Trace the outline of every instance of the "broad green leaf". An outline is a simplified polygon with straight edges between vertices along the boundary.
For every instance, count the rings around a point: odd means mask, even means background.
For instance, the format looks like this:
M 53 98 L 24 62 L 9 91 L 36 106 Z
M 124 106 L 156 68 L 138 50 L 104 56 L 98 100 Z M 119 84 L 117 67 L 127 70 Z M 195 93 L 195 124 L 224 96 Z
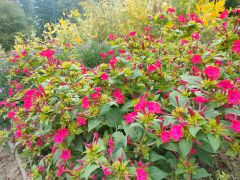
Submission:
M 196 135 L 199 131 L 200 130 L 202 129 L 199 127 L 190 127 L 189 130 L 190 134 L 194 137 L 196 137 Z
M 221 140 L 220 137 L 216 136 L 217 135 L 208 134 L 207 135 L 209 142 L 211 145 L 215 153 L 217 150 L 218 150 L 221 144 Z
M 163 148 L 171 151 L 179 152 L 179 148 L 177 144 L 172 142 L 168 143 L 164 145 L 163 144 Z
M 88 122 L 88 132 L 89 132 L 95 128 L 101 123 L 103 119 L 101 117 L 99 118 L 89 119 Z
M 115 151 L 116 151 L 120 148 L 123 147 L 124 149 L 127 145 L 127 136 L 124 136 L 124 134 L 122 132 L 118 131 L 116 132 L 112 135 L 112 137 L 115 145 L 114 150 Z
M 150 166 L 149 169 L 149 174 L 148 174 L 151 178 L 153 180 L 160 180 L 165 178 L 166 176 L 167 178 L 168 173 L 165 172 L 158 168 L 154 166 Z
M 142 76 L 142 74 L 140 70 L 137 69 L 133 71 L 133 75 L 132 78 L 135 79 L 138 77 Z
M 163 116 L 164 119 L 163 126 L 167 126 L 171 124 L 175 124 L 177 120 L 177 119 L 172 116 Z
M 178 97 L 179 105 L 183 107 L 185 106 L 187 101 L 188 101 L 188 98 L 187 97 L 183 97 L 182 94 L 178 93 L 180 92 L 174 91 L 169 94 L 170 102 L 174 107 L 178 107 L 178 105 L 175 97 Z
M 144 132 L 144 128 L 140 123 L 136 122 L 134 123 L 132 123 L 129 128 L 128 131 L 130 137 L 132 141 L 137 142 L 139 142 L 140 143 Z
M 240 116 L 240 110 L 231 108 L 230 109 L 226 109 L 225 108 L 224 113 L 228 113 L 233 114 Z
M 204 168 L 198 168 L 200 169 L 196 169 L 193 173 L 193 179 L 201 179 L 207 177 L 211 176 L 210 175 Z
M 81 176 L 82 178 L 89 179 L 89 177 L 91 174 L 93 172 L 101 166 L 94 164 L 91 165 L 88 165 L 84 168 L 84 172 Z
M 192 147 L 192 141 L 190 140 L 185 139 L 181 139 L 179 143 L 179 147 L 182 155 L 184 157 L 189 153 Z
M 166 158 L 164 156 L 160 155 L 153 151 L 150 153 L 150 160 L 151 162 L 155 162 L 159 160 L 165 160 Z
M 187 82 L 191 85 L 194 85 L 198 87 L 201 85 L 198 83 L 202 81 L 202 78 L 198 76 L 190 76 L 185 74 L 179 77 L 181 78 L 181 79 Z
M 119 108 L 114 108 L 110 110 L 105 114 L 106 120 L 106 125 L 110 127 L 116 127 L 121 124 L 121 123 L 123 120 L 123 116 Z
M 219 112 L 214 110 L 215 109 L 207 109 L 204 114 L 207 119 L 214 118 L 216 118 L 216 115 L 217 117 L 220 113 Z

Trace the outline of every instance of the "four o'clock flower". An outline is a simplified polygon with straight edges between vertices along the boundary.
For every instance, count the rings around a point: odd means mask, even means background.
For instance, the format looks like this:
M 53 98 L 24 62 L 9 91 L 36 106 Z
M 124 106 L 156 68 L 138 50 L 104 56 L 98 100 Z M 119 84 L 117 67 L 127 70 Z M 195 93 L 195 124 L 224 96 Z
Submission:
M 240 121 L 238 120 L 239 121 L 235 120 L 232 120 L 231 127 L 232 130 L 237 133 L 240 133 Z
M 113 94 L 113 96 L 117 101 L 118 104 L 123 104 L 124 102 L 124 98 L 125 98 L 120 89 L 117 89 Z
M 223 92 L 224 91 L 225 91 L 229 89 L 233 89 L 234 87 L 234 85 L 228 80 L 223 80 L 219 82 L 218 82 L 216 86 L 221 88 Z
M 133 123 L 134 121 L 134 120 L 138 114 L 137 112 L 132 112 L 130 113 L 129 113 L 125 115 L 124 116 L 125 121 L 128 123 Z
M 101 80 L 107 81 L 105 80 L 108 80 L 108 75 L 105 73 L 104 73 L 100 76 Z
M 217 80 L 220 76 L 220 69 L 216 67 L 212 66 L 208 66 L 206 69 L 205 67 L 204 74 L 206 74 L 209 79 L 213 80 Z
M 229 104 L 237 105 L 240 104 L 240 90 L 229 90 L 228 93 L 227 99 Z
M 71 155 L 71 151 L 69 150 L 62 150 L 60 158 L 64 161 L 68 161 L 66 160 L 70 159 Z
M 240 55 L 240 40 L 236 40 L 236 42 L 235 40 L 232 46 L 232 52 L 234 52 Z
M 195 32 L 193 34 L 192 32 L 192 37 L 194 40 L 198 40 L 200 37 L 199 33 Z
M 181 125 L 177 124 L 176 125 L 172 125 L 170 129 L 170 135 L 172 139 L 176 142 L 180 140 L 184 135 L 183 131 L 183 127 Z
M 82 103 L 81 107 L 85 109 L 87 109 L 90 105 L 89 99 L 85 96 L 82 98 Z
M 194 64 L 198 64 L 202 62 L 202 59 L 200 55 L 196 54 L 194 54 L 191 59 L 192 63 Z
M 87 124 L 86 119 L 82 117 L 78 117 L 77 120 L 77 122 L 78 126 L 82 126 Z
M 69 131 L 65 128 L 63 128 L 58 130 L 57 131 L 57 132 L 54 136 L 54 142 L 57 144 L 61 144 L 64 139 L 69 135 Z
M 137 180 L 147 180 L 148 176 L 148 175 L 144 168 L 142 167 L 140 168 L 136 168 L 137 178 Z
M 170 132 L 165 130 L 161 132 L 160 137 L 163 143 L 168 143 L 170 140 Z

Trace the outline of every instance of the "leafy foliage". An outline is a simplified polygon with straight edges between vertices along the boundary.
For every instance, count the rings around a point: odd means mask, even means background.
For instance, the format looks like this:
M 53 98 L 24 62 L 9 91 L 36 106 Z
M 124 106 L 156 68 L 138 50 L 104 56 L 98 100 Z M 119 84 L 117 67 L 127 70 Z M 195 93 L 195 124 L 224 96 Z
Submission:
M 89 68 L 73 57 L 89 58 L 89 48 L 79 52 L 79 44 L 75 42 L 68 42 L 70 35 L 65 39 L 60 38 L 71 31 L 64 31 L 61 27 L 66 25 L 73 28 L 76 24 L 66 21 L 51 26 L 45 41 L 50 40 L 46 45 L 30 41 L 36 46 L 27 45 L 22 49 L 6 58 L 11 65 L 10 76 L 11 85 L 8 98 L 0 102 L 2 118 L 11 122 L 11 132 L 15 141 L 23 152 L 31 159 L 32 179 L 53 179 L 57 177 L 86 179 L 93 178 L 119 179 L 123 178 L 140 179 L 201 179 L 211 175 L 198 163 L 200 158 L 205 164 L 211 164 L 211 154 L 224 153 L 231 156 L 236 156 L 240 151 L 240 134 L 239 106 L 240 102 L 239 79 L 239 69 L 238 65 L 240 52 L 239 29 L 235 28 L 238 22 L 238 11 L 234 9 L 232 17 L 228 17 L 228 11 L 224 11 L 212 22 L 207 24 L 197 14 L 177 15 L 175 8 L 169 8 L 165 11 L 161 11 L 154 15 L 150 16 L 148 27 L 143 28 L 142 33 L 135 31 L 128 32 L 124 37 L 113 33 L 109 35 L 107 43 L 112 48 L 106 52 L 101 52 L 100 56 L 104 62 L 93 68 Z M 212 32 L 211 42 L 203 39 L 206 32 Z M 80 17 L 79 11 L 71 11 L 71 17 Z M 59 33 L 55 38 L 50 32 Z M 54 31 L 55 26 L 59 27 L 58 32 Z

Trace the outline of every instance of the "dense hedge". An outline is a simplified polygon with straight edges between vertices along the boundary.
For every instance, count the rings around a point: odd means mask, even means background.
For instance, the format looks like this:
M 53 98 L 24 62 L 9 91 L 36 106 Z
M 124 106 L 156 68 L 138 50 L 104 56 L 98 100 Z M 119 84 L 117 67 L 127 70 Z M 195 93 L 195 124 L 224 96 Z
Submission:
M 239 106 L 240 100 L 239 81 L 240 33 L 238 28 L 239 22 L 239 10 L 234 10 L 234 16 L 228 17 L 229 12 L 225 11 L 207 23 L 195 14 L 177 15 L 172 7 L 166 11 L 149 18 L 150 23 L 143 34 L 138 34 L 134 31 L 121 38 L 113 34 L 109 35 L 107 44 L 111 45 L 112 49 L 101 53 L 102 60 L 109 58 L 108 63 L 103 63 L 94 68 L 87 68 L 78 61 L 70 59 L 62 59 L 67 53 L 72 56 L 71 48 L 77 48 L 70 44 L 64 47 L 58 48 L 56 43 L 46 49 L 29 49 L 9 57 L 12 67 L 10 74 L 12 82 L 8 100 L 0 102 L 2 115 L 7 121 L 11 121 L 12 125 L 11 132 L 17 145 L 30 160 L 33 179 L 53 179 L 57 177 L 88 179 L 142 179 L 200 179 L 211 175 L 199 164 L 211 164 L 212 154 L 223 153 L 232 156 L 239 154 L 240 150 L 240 115 Z M 211 35 L 211 41 L 205 38 L 206 34 Z

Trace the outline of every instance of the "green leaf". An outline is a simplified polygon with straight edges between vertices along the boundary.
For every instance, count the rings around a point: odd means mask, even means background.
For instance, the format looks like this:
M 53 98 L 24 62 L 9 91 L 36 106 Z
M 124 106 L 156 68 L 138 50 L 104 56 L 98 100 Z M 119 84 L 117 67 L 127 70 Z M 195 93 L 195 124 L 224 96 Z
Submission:
M 224 113 L 228 114 L 226 113 L 234 114 L 240 116 L 240 110 L 231 108 L 232 109 L 226 109 L 225 108 Z
M 163 126 L 167 126 L 171 124 L 176 124 L 174 123 L 178 120 L 172 116 L 163 116 L 164 119 Z
M 179 145 L 180 151 L 183 157 L 185 157 L 190 151 L 192 147 L 192 141 L 190 140 L 185 139 L 181 139 L 179 143 Z
M 180 106 L 183 106 L 181 107 L 185 106 L 185 105 L 188 100 L 188 98 L 182 96 L 182 94 L 178 93 L 180 92 L 174 91 L 169 94 L 170 102 L 174 107 L 178 107 L 177 100 L 176 102 L 176 97 L 178 97 L 178 99 Z
M 150 166 L 149 169 L 149 176 L 150 176 L 152 180 L 160 180 L 166 177 L 167 177 L 168 173 L 165 172 L 158 168 L 154 166 Z
M 193 179 L 199 179 L 207 177 L 211 176 L 210 175 L 204 168 L 198 168 L 200 169 L 196 169 L 193 173 Z
M 219 148 L 221 144 L 221 140 L 220 137 L 216 136 L 217 135 L 208 134 L 207 135 L 209 142 L 210 143 L 212 148 L 213 148 L 214 152 L 216 152 Z
M 91 165 L 89 165 L 84 168 L 84 173 L 80 176 L 83 178 L 88 179 L 92 172 L 93 172 L 98 168 L 101 166 L 94 164 Z
M 103 119 L 101 117 L 99 118 L 89 119 L 88 122 L 88 132 L 89 132 L 95 128 L 101 123 Z
M 164 156 L 160 155 L 153 151 L 150 153 L 150 162 L 155 162 L 159 160 L 165 160 L 166 158 Z
M 142 76 L 142 74 L 140 70 L 137 69 L 133 71 L 133 75 L 132 78 L 135 79 L 138 77 Z
M 128 133 L 130 137 L 133 142 L 138 142 L 140 143 L 144 132 L 144 128 L 143 127 L 139 122 L 134 122 L 136 123 L 132 123 L 129 128 L 128 131 Z
M 69 70 L 72 71 L 81 71 L 81 68 L 77 66 L 74 64 L 72 64 Z
M 189 130 L 190 134 L 194 137 L 196 137 L 196 134 L 202 129 L 199 127 L 190 127 Z
M 114 108 L 110 110 L 105 114 L 106 120 L 106 125 L 110 127 L 116 127 L 121 124 L 121 123 L 123 120 L 123 116 L 119 108 Z
M 125 148 L 127 145 L 127 136 L 124 136 L 124 134 L 122 132 L 118 131 L 116 132 L 112 135 L 112 137 L 115 145 L 114 150 L 115 151 L 116 151 L 122 147 Z
M 207 109 L 204 114 L 207 119 L 213 118 L 217 118 L 215 117 L 218 116 L 220 113 L 217 111 L 213 109 Z
M 171 151 L 179 152 L 179 148 L 176 143 L 171 142 L 169 143 L 168 143 L 164 145 L 163 144 L 163 148 Z

